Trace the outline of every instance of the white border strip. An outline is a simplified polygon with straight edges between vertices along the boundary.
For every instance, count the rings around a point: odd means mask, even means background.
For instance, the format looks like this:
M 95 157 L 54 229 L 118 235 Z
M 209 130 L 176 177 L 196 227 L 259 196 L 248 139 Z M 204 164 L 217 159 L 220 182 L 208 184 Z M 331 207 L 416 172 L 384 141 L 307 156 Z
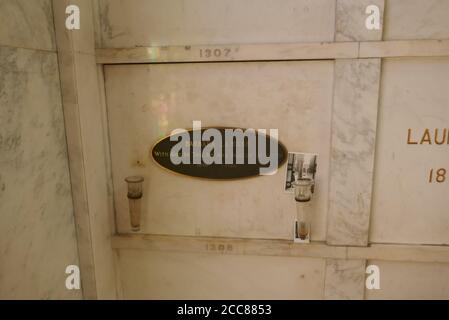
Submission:
M 449 56 L 449 40 L 402 40 L 400 41 L 377 41 L 355 42 L 328 42 L 285 44 L 252 44 L 230 45 L 182 46 L 141 47 L 131 48 L 120 48 L 96 49 L 96 59 L 98 64 L 159 63 L 194 62 L 248 61 L 309 60 L 363 58 L 404 57 L 420 57 Z
M 322 242 L 312 242 L 306 245 L 293 243 L 293 240 L 248 239 L 244 238 L 209 237 L 140 234 L 136 235 L 127 234 L 125 235 L 117 235 L 112 238 L 112 248 L 117 249 L 135 249 L 155 251 L 163 251 L 220 254 L 267 256 L 283 256 L 300 257 L 346 259 L 381 260 L 393 261 L 426 262 L 449 263 L 449 246 L 386 244 L 373 244 L 367 247 L 341 246 L 330 246 Z

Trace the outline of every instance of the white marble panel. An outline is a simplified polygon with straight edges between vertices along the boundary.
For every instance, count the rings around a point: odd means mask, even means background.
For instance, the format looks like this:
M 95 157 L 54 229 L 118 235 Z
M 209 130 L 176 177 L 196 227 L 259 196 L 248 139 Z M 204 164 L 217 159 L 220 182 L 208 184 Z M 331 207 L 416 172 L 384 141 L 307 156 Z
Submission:
M 64 299 L 81 298 L 81 290 L 68 291 L 65 286 L 66 266 L 78 263 L 77 247 L 67 158 L 66 143 L 60 93 L 57 58 L 55 53 L 23 49 L 0 47 L 0 257 L 0 299 Z
M 366 245 L 368 240 L 368 232 L 371 207 L 371 197 L 377 117 L 380 68 L 380 59 L 362 59 L 358 60 L 337 60 L 335 64 L 335 83 L 332 119 L 332 139 L 331 162 L 329 196 L 329 214 L 328 219 L 327 242 L 333 245 Z
M 102 85 L 102 73 L 98 77 L 94 51 L 94 27 L 92 1 L 88 0 L 53 0 L 53 5 L 55 16 L 56 37 L 59 60 L 65 120 L 67 124 L 67 133 L 72 189 L 77 226 L 84 299 L 116 299 L 116 276 L 114 268 L 114 253 L 110 244 L 110 238 L 114 231 L 114 223 L 112 197 L 112 192 L 110 186 L 110 172 L 108 147 L 108 136 L 105 128 L 106 124 L 105 108 L 101 99 L 104 92 Z M 67 30 L 65 26 L 65 9 L 68 4 L 78 5 L 80 9 L 81 30 Z
M 380 273 L 380 289 L 366 289 L 365 294 L 366 299 L 370 300 L 381 299 L 406 299 L 404 300 L 428 299 L 449 300 L 449 264 L 433 263 L 390 262 L 390 261 L 369 260 L 366 265 L 378 265 Z
M 97 0 L 99 5 L 100 28 L 98 44 L 104 48 L 114 48 L 159 45 L 191 45 L 245 43 L 333 41 L 334 37 L 335 13 L 335 0 L 284 0 L 281 6 L 277 0 L 230 0 L 220 1 L 194 0 L 187 2 L 180 0 L 167 1 L 163 0 Z
M 382 40 L 383 17 L 384 5 L 385 0 L 336 0 L 337 5 L 336 12 L 336 20 L 335 41 L 363 41 Z M 370 30 L 365 27 L 365 22 L 369 14 L 366 14 L 366 8 L 371 5 L 375 5 L 379 8 L 380 14 L 380 29 L 378 30 L 374 29 Z
M 114 186 L 114 196 L 119 232 L 130 232 L 128 206 L 125 176 L 138 174 L 145 177 L 142 222 L 142 233 L 249 237 L 292 239 L 292 226 L 296 213 L 293 196 L 284 192 L 285 165 L 274 175 L 234 181 L 207 181 L 174 174 L 158 167 L 151 157 L 151 147 L 159 138 L 168 134 L 174 129 L 192 127 L 192 120 L 201 120 L 204 126 L 227 126 L 262 129 L 279 128 L 279 140 L 291 151 L 314 152 L 319 154 L 316 190 L 313 203 L 312 236 L 313 240 L 324 240 L 325 236 L 328 186 L 328 172 L 330 136 L 330 120 L 333 71 L 333 62 L 329 61 L 307 62 L 176 64 L 156 65 L 106 66 L 105 70 Z
M 365 278 L 365 260 L 350 260 L 328 259 L 327 258 L 326 263 L 324 298 L 328 300 L 361 300 L 364 298 Z
M 383 39 L 388 40 L 413 39 L 449 39 L 449 0 L 387 0 L 385 11 L 385 25 Z
M 324 285 L 324 259 L 307 258 L 245 256 L 177 253 L 134 250 L 120 250 L 120 268 L 125 299 L 321 299 Z
M 77 225 L 81 267 L 83 272 L 84 294 L 85 298 L 111 299 L 116 297 L 114 262 L 114 255 L 110 243 L 110 238 L 114 231 L 114 222 L 112 198 L 112 191 L 110 187 L 110 172 L 107 134 L 105 129 L 106 123 L 105 109 L 102 103 L 100 95 L 103 89 L 100 85 L 94 56 L 89 54 L 68 52 L 64 51 L 59 53 L 61 73 L 62 95 L 64 103 L 64 114 L 67 125 L 67 140 L 68 138 L 72 189 Z
M 92 237 L 92 245 L 95 271 L 96 291 L 98 299 L 111 299 L 116 298 L 114 261 L 114 254 L 111 247 L 111 236 L 115 230 L 112 197 L 112 191 L 109 187 L 110 175 L 110 168 L 108 164 L 108 138 L 106 134 L 105 121 L 106 115 L 100 99 L 100 89 L 96 65 L 94 56 L 89 54 L 75 54 L 76 78 L 79 114 L 79 118 L 73 117 L 67 121 L 80 121 L 80 133 L 82 141 L 80 147 L 82 148 L 83 158 L 78 160 L 83 162 L 83 171 L 76 173 L 84 176 L 85 190 L 87 197 Z
M 0 0 L 0 45 L 16 47 L 29 48 L 56 51 L 53 19 L 51 0 Z
M 439 244 L 449 244 L 449 223 L 448 206 L 449 178 L 446 174 L 445 183 L 429 182 L 430 169 L 445 168 L 448 172 L 449 147 L 448 136 L 442 145 L 436 145 L 434 137 L 437 128 L 439 141 L 445 127 L 449 132 L 449 58 L 406 58 L 404 59 L 385 59 L 383 63 L 379 117 L 378 136 L 373 194 L 373 202 L 370 237 L 370 242 L 391 243 Z M 429 129 L 430 142 L 420 144 L 426 129 Z M 418 144 L 408 144 L 408 132 L 411 128 L 410 141 Z

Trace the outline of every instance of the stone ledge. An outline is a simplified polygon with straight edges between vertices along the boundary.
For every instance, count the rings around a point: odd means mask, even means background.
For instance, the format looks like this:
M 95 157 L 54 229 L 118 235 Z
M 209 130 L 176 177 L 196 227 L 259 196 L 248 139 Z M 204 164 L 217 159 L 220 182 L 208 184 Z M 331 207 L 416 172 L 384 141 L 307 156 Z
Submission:
M 449 246 L 437 245 L 411 245 L 389 244 L 373 244 L 367 247 L 328 246 L 323 242 L 313 242 L 307 245 L 297 244 L 290 240 L 250 239 L 240 238 L 216 237 L 181 236 L 138 234 L 134 235 L 128 234 L 112 236 L 112 248 L 117 249 L 132 249 L 158 251 L 219 254 L 275 256 L 284 256 L 318 258 L 377 260 L 419 262 L 428 262 L 449 263 Z
M 376 41 L 354 42 L 327 42 L 305 43 L 273 44 L 258 44 L 187 46 L 173 46 L 96 49 L 96 59 L 98 64 L 160 63 L 193 62 L 255 61 L 302 60 L 344 59 L 359 58 L 406 57 L 449 56 L 449 40 L 401 40 L 399 41 Z

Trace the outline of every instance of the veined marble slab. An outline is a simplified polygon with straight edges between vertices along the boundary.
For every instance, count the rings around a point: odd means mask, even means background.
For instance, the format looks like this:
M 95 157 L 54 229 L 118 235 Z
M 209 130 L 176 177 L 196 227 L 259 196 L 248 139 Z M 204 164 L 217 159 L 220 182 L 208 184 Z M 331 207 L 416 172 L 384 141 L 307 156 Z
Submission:
M 56 51 L 52 6 L 52 0 L 0 0 L 0 45 L 6 46 L 28 48 L 43 50 Z
M 186 2 L 179 0 L 166 1 L 162 0 L 96 0 L 98 4 L 98 13 L 100 17 L 100 29 L 98 33 L 97 46 L 101 48 L 131 48 L 141 46 L 194 45 L 240 43 L 296 42 L 333 41 L 335 24 L 335 0 L 284 0 L 281 6 L 277 1 L 267 0 L 228 0 L 218 1 L 198 0 Z
M 386 0 L 385 18 L 384 39 L 389 40 L 434 39 L 449 39 L 449 0 Z
M 331 158 L 327 243 L 334 245 L 366 245 L 368 240 L 368 233 L 370 214 L 372 182 L 374 159 L 380 72 L 380 59 L 365 59 L 361 60 L 336 60 L 335 65 L 334 104 L 333 103 Z
M 115 229 L 113 215 L 112 192 L 110 186 L 110 173 L 106 116 L 104 101 L 103 76 L 98 71 L 95 59 L 94 41 L 93 0 L 53 0 L 53 7 L 55 14 L 56 37 L 60 70 L 63 103 L 68 145 L 70 170 L 76 222 L 83 293 L 85 299 L 113 299 L 117 298 L 115 266 L 115 255 L 110 244 L 110 238 Z M 80 9 L 81 29 L 70 31 L 65 28 L 65 9 L 68 4 L 78 5 Z
M 365 278 L 365 260 L 350 260 L 328 259 L 326 261 L 324 299 L 331 300 L 361 300 L 364 298 Z
M 384 4 L 385 0 L 336 0 L 336 20 L 335 41 L 365 41 L 380 40 L 382 39 L 383 19 Z M 374 29 L 370 30 L 366 28 L 365 23 L 370 14 L 366 14 L 366 8 L 371 5 L 375 5 L 379 8 L 380 16 L 380 29 L 378 30 Z
M 0 299 L 64 299 L 81 298 L 81 290 L 67 290 L 65 286 L 66 275 L 65 270 L 68 265 L 78 265 L 78 254 L 74 221 L 62 108 L 61 104 L 57 57 L 55 53 L 5 47 L 0 47 L 0 256 Z

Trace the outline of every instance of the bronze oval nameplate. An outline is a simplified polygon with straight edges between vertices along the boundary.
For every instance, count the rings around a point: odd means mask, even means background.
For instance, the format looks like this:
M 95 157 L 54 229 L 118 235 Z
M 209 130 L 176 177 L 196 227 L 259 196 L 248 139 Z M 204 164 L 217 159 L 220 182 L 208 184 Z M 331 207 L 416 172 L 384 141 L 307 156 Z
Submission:
M 262 175 L 272 174 L 287 161 L 287 148 L 275 138 L 256 130 L 227 127 L 212 127 L 195 130 L 186 130 L 182 133 L 173 134 L 162 139 L 155 144 L 152 149 L 152 156 L 155 162 L 164 168 L 176 173 L 192 177 L 221 180 L 234 179 L 240 179 Z M 228 137 L 230 132 L 236 132 L 237 136 Z M 271 152 L 272 147 L 277 148 L 277 152 Z M 173 152 L 176 159 L 169 155 Z M 203 136 L 206 131 L 207 138 Z

